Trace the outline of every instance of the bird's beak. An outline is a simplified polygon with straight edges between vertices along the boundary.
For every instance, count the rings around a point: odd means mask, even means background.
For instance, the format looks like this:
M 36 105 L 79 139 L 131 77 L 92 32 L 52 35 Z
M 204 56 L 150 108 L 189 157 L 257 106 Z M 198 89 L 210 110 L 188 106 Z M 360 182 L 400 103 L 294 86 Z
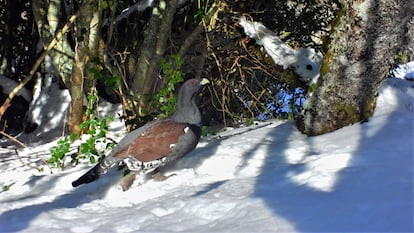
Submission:
M 201 85 L 205 85 L 211 82 L 207 79 L 205 78 L 203 78 L 200 83 Z

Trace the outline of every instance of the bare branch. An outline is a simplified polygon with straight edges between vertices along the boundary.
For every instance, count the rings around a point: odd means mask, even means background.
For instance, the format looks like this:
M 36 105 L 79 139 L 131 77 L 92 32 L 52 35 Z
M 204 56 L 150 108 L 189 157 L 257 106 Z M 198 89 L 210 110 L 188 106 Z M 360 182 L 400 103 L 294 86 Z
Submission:
M 14 137 L 8 134 L 3 131 L 0 131 L 0 134 L 15 142 L 24 148 L 26 148 L 26 145 Z
M 29 73 L 22 82 L 13 89 L 9 94 L 7 98 L 3 104 L 0 108 L 0 120 L 9 106 L 12 100 L 16 95 L 18 91 L 26 85 L 32 78 L 36 71 L 43 61 L 50 50 L 56 45 L 58 41 L 60 41 L 63 35 L 69 30 L 69 26 L 74 22 L 77 16 L 78 15 L 72 15 L 69 20 L 62 29 L 58 32 L 56 36 L 49 44 L 36 61 L 29 72 Z

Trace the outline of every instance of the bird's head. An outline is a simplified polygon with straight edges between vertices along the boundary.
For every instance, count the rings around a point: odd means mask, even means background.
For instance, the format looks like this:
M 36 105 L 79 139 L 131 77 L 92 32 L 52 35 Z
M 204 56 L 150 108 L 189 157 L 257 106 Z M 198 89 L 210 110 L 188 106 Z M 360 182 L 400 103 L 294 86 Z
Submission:
M 205 78 L 201 79 L 194 78 L 186 81 L 181 88 L 185 93 L 194 94 L 198 92 L 202 86 L 206 85 L 207 84 L 211 82 L 209 80 Z
M 197 106 L 196 107 L 195 98 L 196 94 L 200 91 L 201 87 L 209 83 L 209 80 L 205 78 L 201 79 L 193 78 L 195 79 L 190 79 L 185 82 L 181 87 L 178 94 L 176 106 L 176 111 L 173 117 L 178 121 L 183 122 L 194 124 L 201 124 L 201 116 Z

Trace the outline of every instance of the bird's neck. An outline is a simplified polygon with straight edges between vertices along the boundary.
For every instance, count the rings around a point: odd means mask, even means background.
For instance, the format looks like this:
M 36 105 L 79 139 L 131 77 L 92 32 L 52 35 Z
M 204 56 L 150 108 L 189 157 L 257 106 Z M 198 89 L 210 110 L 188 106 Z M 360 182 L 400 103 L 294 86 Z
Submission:
M 189 99 L 179 98 L 177 100 L 176 107 L 176 111 L 173 115 L 172 118 L 176 121 L 184 123 L 187 123 L 195 125 L 200 125 L 201 123 L 201 115 L 197 106 L 195 102 L 195 96 L 191 96 L 193 97 Z

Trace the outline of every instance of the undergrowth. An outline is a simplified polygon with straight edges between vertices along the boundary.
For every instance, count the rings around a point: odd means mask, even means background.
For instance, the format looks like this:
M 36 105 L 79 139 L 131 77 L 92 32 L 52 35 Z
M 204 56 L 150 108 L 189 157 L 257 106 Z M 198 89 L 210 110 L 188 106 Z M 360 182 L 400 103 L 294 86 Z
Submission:
M 163 74 L 163 80 L 167 85 L 162 89 L 155 95 L 153 97 L 154 105 L 155 109 L 161 110 L 157 117 L 163 118 L 172 115 L 175 111 L 176 100 L 175 91 L 175 85 L 180 82 L 184 81 L 183 74 L 181 68 L 183 61 L 178 55 L 171 55 L 172 63 L 168 62 L 164 59 L 161 59 L 161 66 Z
M 93 164 L 97 162 L 104 155 L 104 151 L 111 149 L 115 145 L 113 141 L 107 138 L 108 126 L 110 122 L 115 118 L 111 115 L 104 117 L 100 117 L 97 113 L 96 109 L 98 104 L 98 97 L 96 89 L 92 89 L 87 98 L 88 100 L 88 105 L 85 114 L 85 119 L 80 126 L 83 132 L 83 135 L 72 134 L 68 136 L 63 137 L 57 141 L 57 145 L 56 145 L 50 149 L 51 156 L 48 160 L 48 164 L 53 168 L 59 168 L 63 170 L 65 168 L 67 159 L 74 167 L 82 162 L 87 161 Z M 71 145 L 77 142 L 80 143 L 75 153 L 71 153 Z M 103 148 L 98 149 L 98 145 L 103 145 Z

